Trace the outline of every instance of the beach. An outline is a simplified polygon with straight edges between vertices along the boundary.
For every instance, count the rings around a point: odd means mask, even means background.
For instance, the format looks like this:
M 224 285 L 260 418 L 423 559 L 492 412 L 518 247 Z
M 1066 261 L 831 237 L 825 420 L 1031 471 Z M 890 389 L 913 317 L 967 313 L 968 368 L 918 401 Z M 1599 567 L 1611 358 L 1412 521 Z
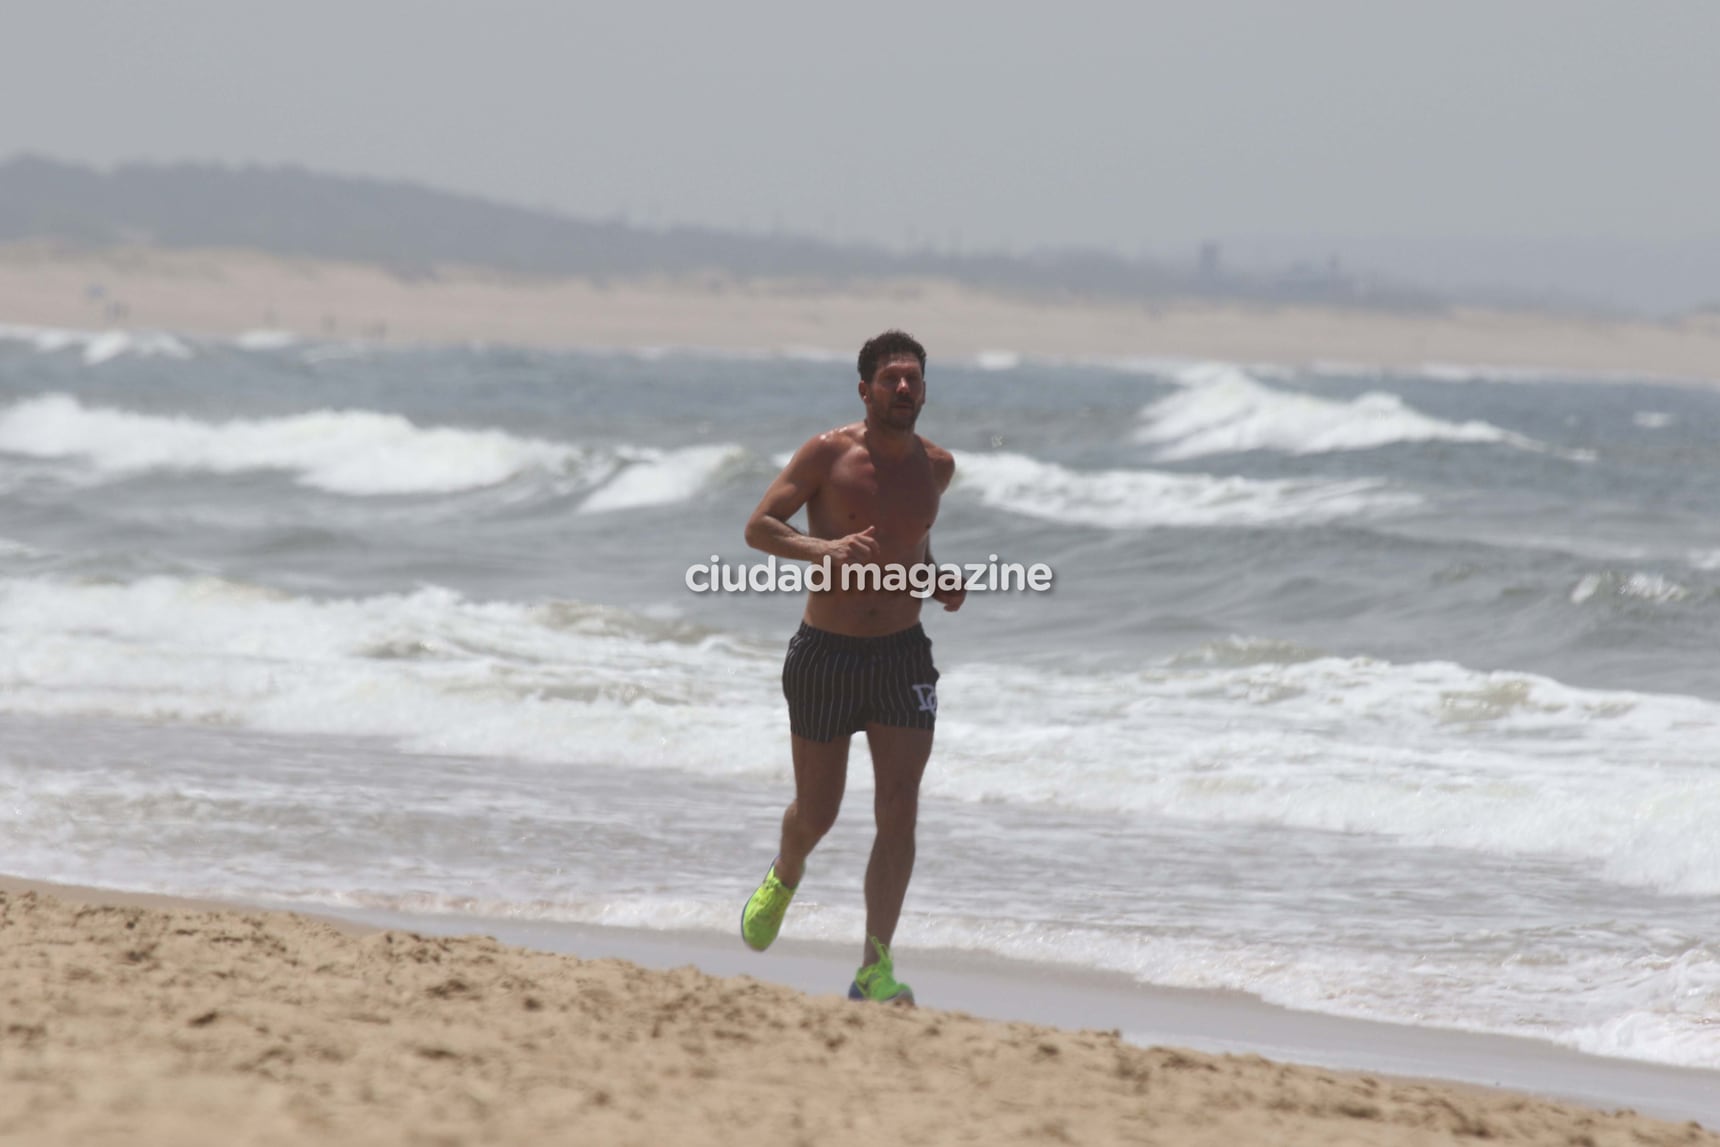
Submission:
M 1720 481 L 1720 368 L 1720 322 L 1010 299 L 941 284 L 529 280 L 456 267 L 418 276 L 245 253 L 0 249 L 0 868 L 0 1142 L 55 1143 L 913 1143 L 1720 1143 L 1720 870 L 1712 764 L 1720 750 Z M 797 442 L 855 416 L 852 348 L 898 323 L 932 343 L 924 431 L 959 459 L 937 526 L 940 560 L 1047 562 L 1058 576 L 1048 593 L 974 593 L 960 614 L 926 613 L 940 665 L 938 744 L 921 798 L 918 867 L 894 947 L 923 1008 L 881 1012 L 844 1001 L 861 930 L 871 776 L 857 745 L 847 804 L 771 953 L 748 952 L 733 933 L 793 789 L 779 674 L 801 602 L 789 593 L 693 593 L 686 571 L 747 559 L 739 527 Z
M 0 245 L 0 315 L 8 323 L 77 329 L 135 329 L 230 337 L 268 329 L 302 336 L 435 345 L 481 342 L 559 349 L 701 348 L 715 350 L 815 350 L 843 352 L 864 333 L 899 324 L 927 332 L 939 355 L 963 357 L 1004 354 L 1098 358 L 1154 357 L 1300 365 L 1328 362 L 1403 369 L 1442 364 L 1708 380 L 1720 379 L 1720 313 L 1653 321 L 1458 308 L 1444 311 L 1007 297 L 935 280 L 840 283 L 738 279 L 718 274 L 642 280 L 544 279 L 455 266 L 404 277 L 374 266 L 273 256 L 238 250 L 187 251 L 140 247 L 87 252 L 41 244 Z
M 0 894 L 0 987 L 8 1006 L 1 1038 L 0 1141 L 39 1144 L 507 1143 L 543 1140 L 589 1143 L 900 1143 L 1429 1144 L 1476 1142 L 1615 1145 L 1720 1143 L 1701 1127 L 1477 1088 L 1280 1064 L 1260 1057 L 1129 1046 L 1115 1033 L 983 1020 L 957 1012 L 866 1007 L 742 977 L 716 978 L 689 966 L 661 972 L 616 959 L 587 960 L 504 945 L 481 935 L 454 937 L 350 926 L 284 913 L 149 901 L 9 882 Z

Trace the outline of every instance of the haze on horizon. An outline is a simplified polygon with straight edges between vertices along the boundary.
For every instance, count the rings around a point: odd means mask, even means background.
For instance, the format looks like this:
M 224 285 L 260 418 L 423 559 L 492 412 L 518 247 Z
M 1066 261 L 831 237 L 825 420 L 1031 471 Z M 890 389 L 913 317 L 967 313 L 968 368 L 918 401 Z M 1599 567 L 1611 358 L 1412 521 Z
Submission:
M 671 0 L 605 7 L 502 0 L 482 7 L 379 1 L 272 6 L 182 1 L 7 3 L 0 10 L 13 33 L 0 40 L 0 157 L 27 151 L 105 166 L 128 160 L 295 164 L 319 171 L 399 179 L 583 217 L 807 234 L 834 240 L 970 251 L 1076 246 L 1184 258 L 1212 239 L 1230 261 L 1340 258 L 1441 286 L 1490 281 L 1653 306 L 1720 300 L 1720 151 L 1711 144 L 1720 95 L 1720 6 L 1704 0 L 1511 0 L 1379 5 L 1353 0 L 1225 0 L 1199 5 L 1074 1 L 1058 8 L 883 2 L 845 11 L 773 0 L 718 7 Z

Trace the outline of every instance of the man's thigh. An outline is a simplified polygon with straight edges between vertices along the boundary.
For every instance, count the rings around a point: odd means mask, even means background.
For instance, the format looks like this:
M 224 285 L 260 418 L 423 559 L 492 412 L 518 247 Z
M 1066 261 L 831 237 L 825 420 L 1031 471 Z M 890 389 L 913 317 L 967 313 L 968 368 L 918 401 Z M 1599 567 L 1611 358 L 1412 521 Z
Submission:
M 874 769 L 877 807 L 882 812 L 889 804 L 916 801 L 920 785 L 933 746 L 934 730 L 872 723 L 865 727 Z
M 828 741 L 818 741 L 791 734 L 792 753 L 796 790 L 796 799 L 803 811 L 821 819 L 834 820 L 843 798 L 851 740 L 850 736 L 844 735 Z

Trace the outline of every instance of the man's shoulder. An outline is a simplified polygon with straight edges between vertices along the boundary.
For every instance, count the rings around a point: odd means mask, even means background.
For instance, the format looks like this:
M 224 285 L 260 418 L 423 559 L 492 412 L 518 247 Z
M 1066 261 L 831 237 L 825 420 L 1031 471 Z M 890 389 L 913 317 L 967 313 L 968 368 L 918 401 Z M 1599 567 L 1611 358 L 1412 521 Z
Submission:
M 953 463 L 953 454 L 947 449 L 942 447 L 923 436 L 919 436 L 919 440 L 929 459 L 936 463 Z
M 809 477 L 815 474 L 827 474 L 844 454 L 856 448 L 858 441 L 854 426 L 842 426 L 816 434 L 805 441 L 792 457 L 788 467 L 790 472 Z
M 801 448 L 801 453 L 810 458 L 833 458 L 860 445 L 861 441 L 861 426 L 857 424 L 848 424 L 815 434 L 805 442 Z
M 921 436 L 920 442 L 928 460 L 936 473 L 947 475 L 953 473 L 955 466 L 953 454 L 948 450 Z

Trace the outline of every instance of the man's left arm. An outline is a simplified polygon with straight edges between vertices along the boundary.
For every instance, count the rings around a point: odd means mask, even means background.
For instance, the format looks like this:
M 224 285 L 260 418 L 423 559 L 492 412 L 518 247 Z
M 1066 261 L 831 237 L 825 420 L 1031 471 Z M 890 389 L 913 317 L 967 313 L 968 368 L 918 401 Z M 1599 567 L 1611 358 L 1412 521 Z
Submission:
M 955 468 L 953 456 L 945 449 L 929 445 L 928 452 L 932 466 L 934 480 L 940 496 L 945 492 L 953 479 Z M 965 601 L 966 589 L 961 586 L 948 590 L 937 588 L 938 580 L 934 574 L 934 587 L 931 597 L 943 604 L 945 611 L 952 612 L 959 610 Z M 932 552 L 930 540 L 928 535 L 924 560 L 936 571 L 937 564 Z

